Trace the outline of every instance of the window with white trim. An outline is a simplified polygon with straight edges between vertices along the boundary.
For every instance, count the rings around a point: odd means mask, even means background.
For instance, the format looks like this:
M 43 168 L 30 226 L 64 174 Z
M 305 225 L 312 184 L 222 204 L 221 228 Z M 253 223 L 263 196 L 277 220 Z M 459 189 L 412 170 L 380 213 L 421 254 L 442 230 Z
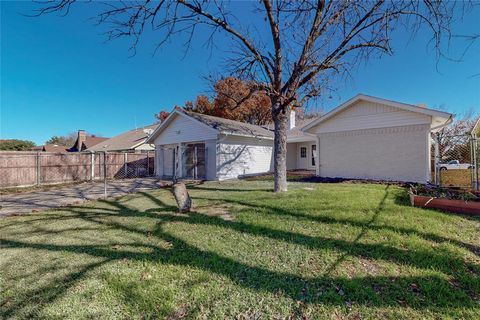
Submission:
M 300 150 L 300 157 L 302 158 L 306 158 L 307 156 L 307 148 L 305 147 L 301 147 Z
M 316 152 L 316 145 L 312 145 L 311 148 L 311 153 L 312 151 L 311 158 L 311 165 L 313 166 L 317 165 L 315 164 Z

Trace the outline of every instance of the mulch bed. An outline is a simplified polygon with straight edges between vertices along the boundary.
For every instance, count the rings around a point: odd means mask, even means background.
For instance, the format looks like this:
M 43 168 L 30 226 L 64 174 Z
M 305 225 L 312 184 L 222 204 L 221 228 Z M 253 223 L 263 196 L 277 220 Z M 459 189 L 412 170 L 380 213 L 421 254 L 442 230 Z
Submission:
M 364 184 L 375 184 L 390 185 L 394 185 L 404 187 L 408 187 L 412 185 L 412 183 L 395 181 L 385 180 L 377 180 L 361 179 L 339 178 L 333 178 L 313 176 L 307 176 L 303 178 L 295 181 L 305 182 L 320 183 L 341 183 Z

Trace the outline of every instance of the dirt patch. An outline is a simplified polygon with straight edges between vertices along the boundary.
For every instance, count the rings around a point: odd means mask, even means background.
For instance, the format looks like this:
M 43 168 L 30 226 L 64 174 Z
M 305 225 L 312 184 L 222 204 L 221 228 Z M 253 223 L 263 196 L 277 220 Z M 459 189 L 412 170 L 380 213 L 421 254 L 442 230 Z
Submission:
M 204 214 L 208 216 L 217 217 L 223 219 L 221 220 L 229 221 L 233 221 L 234 217 L 229 213 L 229 207 L 225 205 L 214 205 L 212 206 L 197 208 L 197 212 Z
M 184 304 L 183 304 L 172 314 L 165 319 L 172 320 L 185 319 L 188 315 L 188 307 Z
M 354 260 L 350 262 L 344 262 L 344 267 L 347 271 L 348 278 L 352 278 L 358 276 L 359 273 L 365 273 L 371 276 L 376 276 L 380 274 L 380 269 L 378 265 L 373 261 L 366 258 L 359 258 L 356 260 Z
M 377 265 L 377 264 L 370 260 L 363 258 L 361 260 L 360 258 L 359 264 L 361 267 L 367 274 L 377 276 L 379 273 L 379 269 Z

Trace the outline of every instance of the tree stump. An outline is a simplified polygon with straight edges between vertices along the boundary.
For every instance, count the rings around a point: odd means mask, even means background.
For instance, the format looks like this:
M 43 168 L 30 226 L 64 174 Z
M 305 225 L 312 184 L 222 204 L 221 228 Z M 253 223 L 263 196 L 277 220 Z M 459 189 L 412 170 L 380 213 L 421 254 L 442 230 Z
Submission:
M 187 190 L 185 183 L 181 182 L 175 182 L 172 187 L 173 194 L 175 198 L 179 212 L 190 212 L 191 210 L 192 205 L 192 201 Z

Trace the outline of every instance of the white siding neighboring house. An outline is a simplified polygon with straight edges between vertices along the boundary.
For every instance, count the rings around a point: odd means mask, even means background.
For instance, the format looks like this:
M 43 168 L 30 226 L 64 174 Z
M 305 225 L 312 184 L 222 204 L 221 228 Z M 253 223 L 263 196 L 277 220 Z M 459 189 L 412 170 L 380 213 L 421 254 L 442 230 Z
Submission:
M 435 131 L 450 123 L 453 117 L 451 114 L 421 107 L 363 95 L 358 95 L 321 117 L 295 124 L 295 113 L 290 114 L 287 136 L 287 169 L 315 170 L 317 175 L 325 177 L 334 177 L 423 182 L 430 181 L 430 133 Z M 273 131 L 267 128 L 200 114 L 176 108 L 170 115 L 153 133 L 146 142 L 154 144 L 156 148 L 156 162 L 157 175 L 163 177 L 172 176 L 176 169 L 178 177 L 193 178 L 212 180 L 221 180 L 272 171 Z

